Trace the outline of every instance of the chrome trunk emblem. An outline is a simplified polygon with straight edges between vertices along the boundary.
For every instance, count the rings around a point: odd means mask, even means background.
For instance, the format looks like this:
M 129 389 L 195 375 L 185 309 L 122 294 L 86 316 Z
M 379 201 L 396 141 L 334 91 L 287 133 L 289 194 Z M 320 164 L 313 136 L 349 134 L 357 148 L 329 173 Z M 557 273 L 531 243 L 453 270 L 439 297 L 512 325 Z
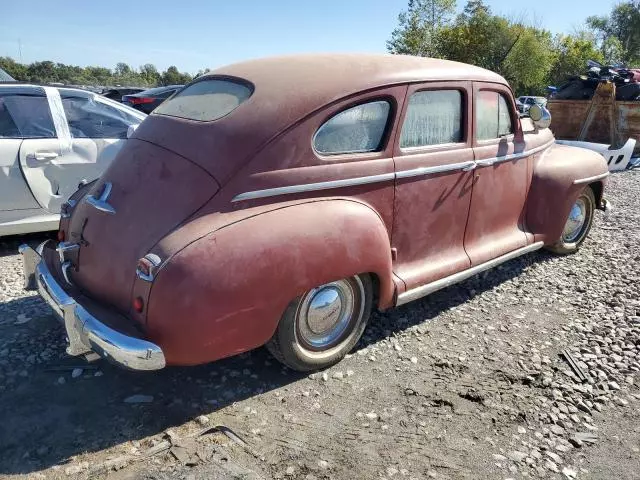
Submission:
M 112 182 L 105 182 L 103 188 L 102 194 L 97 198 L 93 195 L 88 195 L 85 197 L 85 201 L 92 206 L 98 210 L 111 214 L 116 214 L 116 211 L 107 201 L 112 189 Z

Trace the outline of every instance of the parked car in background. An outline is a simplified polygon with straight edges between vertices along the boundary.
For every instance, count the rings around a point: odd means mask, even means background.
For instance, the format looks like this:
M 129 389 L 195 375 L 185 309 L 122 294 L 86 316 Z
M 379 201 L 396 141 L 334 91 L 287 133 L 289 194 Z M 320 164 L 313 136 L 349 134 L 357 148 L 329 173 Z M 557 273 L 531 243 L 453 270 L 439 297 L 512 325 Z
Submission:
M 78 189 L 79 182 L 95 180 L 112 161 L 126 140 L 128 130 L 140 124 L 147 115 L 86 90 L 16 83 L 0 84 L 0 236 L 58 229 L 61 205 Z
M 156 108 L 177 91 L 184 87 L 181 85 L 171 85 L 169 86 L 159 87 L 146 90 L 135 94 L 125 95 L 121 98 L 123 103 L 145 113 L 149 114 Z
M 37 284 L 40 294 L 65 323 L 71 355 L 94 352 L 126 368 L 144 370 L 205 363 L 266 345 L 275 357 L 293 369 L 304 371 L 327 367 L 342 359 L 360 339 L 373 308 L 385 309 L 409 302 L 543 246 L 561 255 L 576 251 L 589 233 L 596 208 L 605 208 L 603 190 L 608 171 L 603 157 L 592 151 L 555 144 L 547 111 L 535 104 L 525 132 L 509 84 L 497 73 L 450 61 L 395 55 L 330 55 L 292 56 L 255 60 L 220 68 L 197 79 L 160 106 L 138 128 L 100 180 L 77 191 L 65 207 L 56 245 L 50 240 L 36 250 L 22 246 L 27 285 Z
M 537 104 L 544 107 L 547 103 L 547 99 L 545 97 L 527 96 L 521 96 L 517 98 L 516 104 L 518 111 L 522 114 L 526 114 L 533 105 Z
M 105 97 L 119 102 L 122 101 L 122 97 L 126 95 L 136 94 L 145 90 L 144 88 L 134 87 L 115 87 L 113 88 L 109 88 L 102 91 L 101 94 Z

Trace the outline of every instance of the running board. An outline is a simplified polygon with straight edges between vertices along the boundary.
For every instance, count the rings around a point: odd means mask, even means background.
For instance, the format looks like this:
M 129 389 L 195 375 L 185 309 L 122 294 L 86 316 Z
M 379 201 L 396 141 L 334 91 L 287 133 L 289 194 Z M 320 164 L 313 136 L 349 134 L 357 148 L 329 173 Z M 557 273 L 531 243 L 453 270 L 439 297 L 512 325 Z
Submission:
M 518 257 L 540 249 L 545 244 L 542 242 L 538 242 L 531 245 L 513 251 L 484 263 L 433 282 L 413 289 L 400 294 L 397 299 L 396 306 L 402 305 L 430 294 L 434 292 L 465 280 L 484 271 L 495 267 L 503 263 Z

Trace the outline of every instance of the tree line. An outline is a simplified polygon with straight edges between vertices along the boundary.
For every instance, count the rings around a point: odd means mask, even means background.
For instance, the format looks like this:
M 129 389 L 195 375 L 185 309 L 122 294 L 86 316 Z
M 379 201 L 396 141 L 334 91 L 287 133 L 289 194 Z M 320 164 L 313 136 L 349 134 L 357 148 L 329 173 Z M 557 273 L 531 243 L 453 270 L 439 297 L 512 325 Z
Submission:
M 47 61 L 34 62 L 26 65 L 17 62 L 9 57 L 0 57 L 0 67 L 15 79 L 20 81 L 40 83 L 61 83 L 68 85 L 112 86 L 119 85 L 124 86 L 151 87 L 178 84 L 185 84 L 191 81 L 194 77 L 188 73 L 180 72 L 174 65 L 161 72 L 152 64 L 146 64 L 136 69 L 123 62 L 118 63 L 114 69 L 94 66 L 82 67 Z M 197 76 L 209 71 L 205 69 L 198 72 Z
M 561 85 L 571 76 L 585 72 L 587 60 L 594 60 L 608 65 L 621 64 L 629 67 L 640 64 L 640 0 L 627 1 L 616 5 L 609 15 L 586 18 L 584 28 L 571 34 L 553 34 L 549 31 L 529 24 L 523 19 L 515 19 L 493 14 L 489 6 L 482 0 L 468 0 L 461 14 L 456 15 L 456 0 L 409 0 L 407 10 L 399 15 L 397 27 L 392 33 L 386 47 L 390 53 L 416 55 L 448 59 L 475 65 L 497 72 L 507 79 L 517 94 L 544 94 L 548 85 Z
M 390 53 L 426 56 L 454 60 L 483 67 L 499 73 L 509 81 L 517 94 L 544 94 L 547 85 L 560 85 L 570 76 L 583 73 L 588 59 L 608 64 L 640 65 L 640 0 L 629 0 L 615 5 L 609 15 L 587 17 L 584 28 L 571 34 L 553 34 L 548 30 L 529 24 L 523 19 L 514 19 L 494 14 L 483 0 L 468 0 L 462 12 L 456 16 L 456 0 L 409 0 L 407 10 L 399 15 L 397 28 L 392 32 L 387 48 Z M 9 57 L 0 57 L 0 67 L 17 80 L 42 83 L 58 82 L 73 85 L 111 86 L 115 85 L 149 87 L 174 84 L 184 84 L 209 70 L 201 70 L 194 77 L 171 66 L 161 73 L 153 64 L 146 64 L 136 69 L 125 63 L 118 63 L 114 69 L 94 66 L 82 67 L 47 61 L 34 62 L 27 65 L 19 63 Z

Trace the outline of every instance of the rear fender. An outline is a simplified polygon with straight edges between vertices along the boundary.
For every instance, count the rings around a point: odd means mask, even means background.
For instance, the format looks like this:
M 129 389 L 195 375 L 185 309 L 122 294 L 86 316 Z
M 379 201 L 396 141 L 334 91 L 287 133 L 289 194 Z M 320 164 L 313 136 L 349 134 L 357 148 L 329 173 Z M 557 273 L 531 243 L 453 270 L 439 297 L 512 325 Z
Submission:
M 536 241 L 542 241 L 546 244 L 553 244 L 560 238 L 571 208 L 585 187 L 593 185 L 596 194 L 598 206 L 602 197 L 602 189 L 606 180 L 602 178 L 590 181 L 584 181 L 609 174 L 605 159 L 601 155 L 586 149 L 562 145 L 553 145 L 540 156 L 534 163 L 533 176 L 526 207 L 526 221 L 529 231 L 533 233 Z
M 374 273 L 379 279 L 379 306 L 385 308 L 393 304 L 394 288 L 391 271 L 391 252 L 388 232 L 378 214 L 366 204 L 351 200 L 335 199 L 304 203 L 275 210 L 228 225 L 193 242 L 174 255 L 159 272 L 154 282 L 148 303 L 147 330 L 150 339 L 161 346 L 169 364 L 198 364 L 237 354 L 265 344 L 272 336 L 283 313 L 290 302 L 306 291 L 324 283 L 362 273 Z

